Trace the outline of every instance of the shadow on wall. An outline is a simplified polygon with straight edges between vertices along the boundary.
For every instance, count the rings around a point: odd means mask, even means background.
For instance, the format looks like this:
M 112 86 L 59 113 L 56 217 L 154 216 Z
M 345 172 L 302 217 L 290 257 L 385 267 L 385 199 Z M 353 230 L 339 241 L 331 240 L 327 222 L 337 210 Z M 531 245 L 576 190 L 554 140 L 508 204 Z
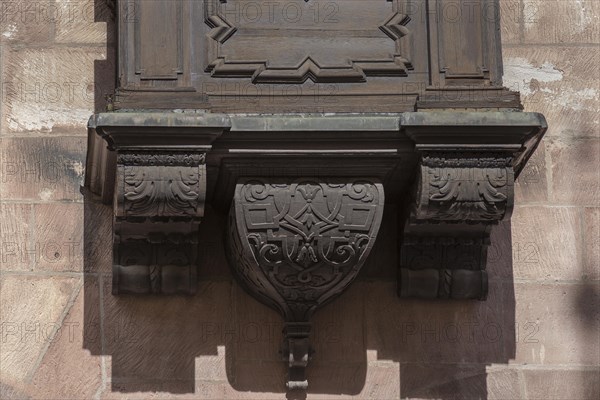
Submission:
M 116 392 L 152 392 L 193 393 L 201 397 L 220 397 L 211 390 L 219 383 L 228 383 L 235 391 L 285 393 L 286 366 L 278 352 L 283 339 L 281 333 L 283 325 L 279 315 L 244 292 L 231 276 L 222 245 L 226 217 L 208 208 L 201 229 L 199 292 L 194 296 L 112 296 L 111 291 L 111 208 L 85 194 L 85 347 L 94 354 L 111 356 L 108 368 L 112 390 Z M 308 367 L 309 394 L 346 394 L 377 398 L 389 397 L 391 384 L 404 397 L 435 398 L 487 398 L 487 366 L 493 363 L 506 363 L 515 356 L 515 309 L 511 265 L 510 224 L 495 227 L 494 242 L 504 244 L 503 248 L 492 246 L 489 256 L 491 281 L 489 298 L 486 302 L 401 300 L 395 294 L 396 246 L 393 242 L 396 208 L 388 205 L 380 238 L 360 276 L 347 292 L 315 314 L 312 341 L 316 351 Z M 287 398 L 296 398 L 303 395 L 290 393 Z
M 108 355 L 107 371 L 113 392 L 150 392 L 191 393 L 203 398 L 220 398 L 227 394 L 217 389 L 224 383 L 240 392 L 285 393 L 286 366 L 280 354 L 282 320 L 276 312 L 259 303 L 241 289 L 230 274 L 223 248 L 225 217 L 208 207 L 201 228 L 198 294 L 190 297 L 116 296 L 111 295 L 112 241 L 112 209 L 85 191 L 84 281 L 85 295 L 84 347 L 95 355 Z M 397 242 L 397 219 L 395 206 L 387 205 L 378 241 L 359 277 L 347 292 L 318 312 L 313 319 L 312 344 L 316 351 L 308 367 L 309 394 L 339 394 L 358 395 L 362 398 L 388 398 L 399 393 L 403 397 L 447 399 L 462 398 L 487 398 L 487 366 L 493 363 L 506 363 L 515 356 L 515 300 L 512 276 L 512 248 L 509 222 L 494 228 L 488 259 L 490 291 L 488 301 L 431 301 L 401 300 L 396 296 Z M 106 0 L 96 0 L 97 22 L 106 22 L 109 34 L 107 60 L 95 61 L 96 112 L 105 111 L 107 104 L 106 95 L 116 79 L 114 43 L 115 22 L 106 8 Z M 304 398 L 303 393 L 287 393 L 289 399 Z

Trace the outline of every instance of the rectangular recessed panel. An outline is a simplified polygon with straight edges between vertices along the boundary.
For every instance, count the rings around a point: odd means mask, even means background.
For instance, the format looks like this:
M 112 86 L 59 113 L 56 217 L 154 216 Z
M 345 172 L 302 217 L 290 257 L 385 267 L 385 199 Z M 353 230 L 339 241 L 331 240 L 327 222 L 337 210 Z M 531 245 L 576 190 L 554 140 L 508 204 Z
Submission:
M 181 15 L 181 0 L 137 0 L 136 5 L 136 72 L 142 80 L 176 80 L 178 74 L 182 72 L 181 30 L 182 26 Z

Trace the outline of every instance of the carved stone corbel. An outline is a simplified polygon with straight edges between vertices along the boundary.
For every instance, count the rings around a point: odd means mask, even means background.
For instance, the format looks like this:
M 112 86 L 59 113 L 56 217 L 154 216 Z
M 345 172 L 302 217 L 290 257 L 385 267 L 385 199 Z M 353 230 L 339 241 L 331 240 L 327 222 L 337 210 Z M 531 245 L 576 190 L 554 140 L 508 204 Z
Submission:
M 355 278 L 373 246 L 382 219 L 384 196 L 382 183 L 371 179 L 338 180 L 334 179 L 300 179 L 286 182 L 257 178 L 238 181 L 230 213 L 228 244 L 230 262 L 235 274 L 246 289 L 260 301 L 279 311 L 285 319 L 283 355 L 289 366 L 288 389 L 306 389 L 308 385 L 305 370 L 312 352 L 309 339 L 311 329 L 310 318 L 319 307 L 341 294 Z
M 415 149 L 419 157 L 416 177 L 411 196 L 407 196 L 403 222 L 403 234 L 400 240 L 400 263 L 398 293 L 400 297 L 466 299 L 486 300 L 488 289 L 486 264 L 491 228 L 500 221 L 510 219 L 513 207 L 515 179 L 537 146 L 547 127 L 543 116 L 531 113 L 437 112 L 433 113 L 406 113 L 401 116 L 401 129 L 415 144 Z
M 311 316 L 320 307 L 340 294 L 354 281 L 372 248 L 382 220 L 385 186 L 387 202 L 405 204 L 400 241 L 399 296 L 404 297 L 456 299 L 485 299 L 487 292 L 486 254 L 492 227 L 512 214 L 514 182 L 546 131 L 546 122 L 540 114 L 509 112 L 415 112 L 392 115 L 230 115 L 191 111 L 166 113 L 150 112 L 115 112 L 95 115 L 90 121 L 90 147 L 85 184 L 107 204 L 114 198 L 114 242 L 113 293 L 193 293 L 196 286 L 198 230 L 207 200 L 218 210 L 229 211 L 226 251 L 235 276 L 250 294 L 280 313 L 285 319 L 282 353 L 289 369 L 288 389 L 307 389 L 306 369 L 314 349 L 310 346 Z M 109 146 L 103 148 L 96 134 L 105 139 Z
M 86 183 L 107 203 L 113 203 L 113 278 L 112 293 L 117 294 L 192 294 L 196 292 L 197 283 L 199 226 L 204 213 L 207 189 L 207 176 L 206 157 L 214 142 L 229 125 L 229 119 L 222 115 L 210 115 L 203 113 L 115 113 L 96 114 L 90 119 L 89 126 L 95 139 L 97 133 L 108 144 L 104 148 L 94 139 L 89 142 L 93 144 L 88 161 L 89 178 Z M 98 183 L 91 179 L 101 172 L 107 178 Z M 98 165 L 93 164 L 104 157 L 104 161 Z
M 418 177 L 409 215 L 405 222 L 401 248 L 401 259 L 399 293 L 401 297 L 471 299 L 485 300 L 487 294 L 487 274 L 485 270 L 487 251 L 491 226 L 511 215 L 513 201 L 514 171 L 512 167 L 513 158 L 510 153 L 496 152 L 436 152 L 428 151 L 422 153 L 418 169 Z
M 206 177 L 205 154 L 200 152 L 121 151 L 117 158 L 117 173 L 114 206 L 113 265 L 113 294 L 129 293 L 138 294 L 150 293 L 161 294 L 192 294 L 196 292 L 197 280 L 198 228 L 203 215 L 206 189 Z

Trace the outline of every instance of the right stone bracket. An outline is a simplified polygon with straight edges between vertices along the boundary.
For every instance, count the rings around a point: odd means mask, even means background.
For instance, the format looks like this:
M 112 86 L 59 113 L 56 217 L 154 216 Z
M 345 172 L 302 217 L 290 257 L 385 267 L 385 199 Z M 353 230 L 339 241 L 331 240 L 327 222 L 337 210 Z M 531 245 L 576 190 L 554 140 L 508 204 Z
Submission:
M 546 128 L 543 116 L 538 114 L 516 113 L 508 117 L 482 113 L 432 114 L 409 114 L 401 124 L 415 144 L 419 157 L 415 182 L 402 219 L 403 233 L 401 237 L 398 293 L 400 297 L 434 299 L 472 299 L 485 300 L 488 292 L 486 265 L 491 228 L 499 222 L 510 218 L 513 209 L 515 177 L 535 148 Z M 455 142 L 447 144 L 449 135 Z

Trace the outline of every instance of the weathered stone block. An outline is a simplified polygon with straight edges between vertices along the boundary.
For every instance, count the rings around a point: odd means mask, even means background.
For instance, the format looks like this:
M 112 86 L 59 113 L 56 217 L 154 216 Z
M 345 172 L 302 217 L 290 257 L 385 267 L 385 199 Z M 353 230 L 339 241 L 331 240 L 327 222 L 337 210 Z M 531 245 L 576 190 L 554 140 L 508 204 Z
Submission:
M 491 369 L 483 365 L 448 364 L 444 365 L 419 363 L 420 364 L 402 364 L 400 376 L 401 388 L 401 398 L 438 399 L 479 399 L 483 398 L 492 399 L 522 399 L 523 397 L 520 391 L 518 374 L 516 370 L 506 369 Z
M 80 0 L 75 2 L 71 1 L 59 2 L 57 5 L 56 32 L 55 41 L 61 43 L 68 43 L 72 44 L 77 43 L 112 43 L 115 39 L 115 20 L 111 10 L 108 7 L 106 1 L 85 0 Z
M 110 93 L 113 86 L 113 74 L 101 61 L 107 58 L 107 49 L 99 47 L 79 48 L 64 47 L 42 48 L 28 48 L 12 47 L 3 49 L 2 88 L 3 93 L 2 106 L 2 134 L 10 134 L 28 132 L 66 132 L 85 135 L 87 131 L 86 126 L 89 117 L 104 100 L 105 95 Z
M 84 272 L 95 273 L 110 274 L 112 270 L 113 259 L 112 258 L 112 246 L 107 246 L 106 243 L 112 243 L 112 207 L 109 205 L 104 205 L 98 200 L 93 201 L 87 198 L 84 204 L 83 227 L 84 230 L 82 243 L 84 256 L 83 263 Z M 82 224 L 81 218 L 78 224 Z
M 283 326 L 283 321 L 277 312 L 256 300 L 237 284 L 233 286 L 233 297 L 236 313 L 235 317 L 221 326 L 214 327 L 219 334 L 233 346 L 236 359 L 256 361 L 256 363 L 269 362 L 281 362 L 282 357 L 279 353 L 283 340 L 282 332 Z
M 504 44 L 518 44 L 521 40 L 521 27 L 523 20 L 523 8 L 520 0 L 502 0 L 499 2 L 500 10 L 500 22 L 502 42 Z
M 101 357 L 95 355 L 101 347 L 101 342 L 99 336 L 94 341 L 93 348 L 90 349 L 90 340 L 83 335 L 87 326 L 100 324 L 99 299 L 99 288 L 97 278 L 89 276 L 81 289 L 72 307 L 62 323 L 59 333 L 52 342 L 42 360 L 40 365 L 32 379 L 31 386 L 34 398 L 45 399 L 58 399 L 93 398 L 102 383 Z
M 541 43 L 572 44 L 579 43 L 586 44 L 600 42 L 600 28 L 597 17 L 600 12 L 599 2 L 592 0 L 575 1 L 555 0 L 525 0 L 523 4 L 523 12 L 524 42 L 534 44 Z
M 36 256 L 35 269 L 41 271 L 53 271 L 62 272 L 69 271 L 78 272 L 83 270 L 84 254 L 84 239 L 83 234 L 84 208 L 82 204 L 58 204 L 38 204 L 34 205 L 36 236 Z
M 594 139 L 587 140 L 552 140 L 546 150 L 550 153 L 552 173 L 552 201 L 562 205 L 597 206 L 600 202 L 600 173 L 598 169 L 600 162 L 600 140 Z
M 506 87 L 519 92 L 526 111 L 544 113 L 549 127 L 546 137 L 600 137 L 600 121 L 597 111 L 600 106 L 600 98 L 598 90 L 600 86 L 600 73 L 597 67 L 600 62 L 600 50 L 597 46 L 585 47 L 520 46 L 503 48 L 504 64 L 503 82 Z
M 527 206 L 527 207 L 515 207 L 512 220 L 512 259 L 515 278 L 541 280 L 578 280 L 585 276 L 585 272 L 581 255 L 582 248 L 581 227 L 579 212 L 576 208 L 559 207 Z
M 547 202 L 548 198 L 548 190 L 546 158 L 545 144 L 543 140 L 527 163 L 525 167 L 519 176 L 515 183 L 515 203 L 519 205 L 530 203 L 540 203 Z
M 0 319 L 2 323 L 2 339 L 0 355 L 0 374 L 4 380 L 22 382 L 34 373 L 38 362 L 50 344 L 61 336 L 62 315 L 77 284 L 80 279 L 68 277 L 40 277 L 17 275 L 3 275 L 0 279 Z
M 0 207 L 0 271 L 27 271 L 33 268 L 33 253 L 35 246 L 35 240 L 32 207 L 30 204 L 25 204 L 3 203 Z
M 513 258 L 512 225 L 510 221 L 503 221 L 492 228 L 490 236 L 490 245 L 487 250 L 487 263 L 486 267 L 489 279 L 493 280 L 502 279 L 512 281 L 514 274 Z
M 600 279 L 600 208 L 587 208 L 583 210 L 584 216 L 584 230 L 583 232 L 584 236 L 583 240 L 584 244 L 584 264 L 585 278 L 596 280 Z
M 519 328 L 515 361 L 519 363 L 548 365 L 548 364 L 599 365 L 600 361 L 600 344 L 596 338 L 600 327 L 600 294 L 597 284 L 546 284 L 516 283 L 515 287 L 516 307 L 516 319 Z
M 600 397 L 600 369 L 596 367 L 591 368 L 560 369 L 527 369 L 523 370 L 524 379 L 527 392 L 527 398 L 532 400 L 537 399 L 551 400 L 568 399 L 596 399 Z
M 54 138 L 18 138 L 4 139 L 0 144 L 0 191 L 4 200 L 62 201 L 78 201 L 82 199 L 80 188 L 83 184 L 84 177 L 85 139 L 77 137 L 58 137 Z
M 212 367 L 224 368 L 218 347 L 225 345 L 228 332 L 216 328 L 225 329 L 231 317 L 231 282 L 201 283 L 197 295 L 192 297 L 176 296 L 110 296 L 110 281 L 104 281 L 104 323 L 106 354 L 111 356 L 111 361 L 107 374 L 110 378 L 111 388 L 129 392 L 154 392 L 169 391 L 183 393 L 192 393 L 196 379 L 222 378 L 223 371 L 213 371 L 205 378 L 202 371 Z M 209 356 L 205 365 L 201 356 Z M 215 357 L 220 361 L 215 364 Z
M 403 363 L 504 363 L 514 356 L 515 336 L 515 320 L 510 308 L 515 306 L 512 294 L 512 284 L 490 281 L 490 291 L 487 301 L 445 301 L 401 300 L 395 297 L 395 286 L 387 283 L 371 283 L 366 291 L 365 312 L 366 348 L 377 350 L 379 360 L 391 360 Z
M 21 45 L 33 44 L 37 45 L 51 42 L 53 37 L 53 31 L 57 20 L 56 5 L 55 1 L 6 0 L 0 3 L 0 43 L 15 44 Z

